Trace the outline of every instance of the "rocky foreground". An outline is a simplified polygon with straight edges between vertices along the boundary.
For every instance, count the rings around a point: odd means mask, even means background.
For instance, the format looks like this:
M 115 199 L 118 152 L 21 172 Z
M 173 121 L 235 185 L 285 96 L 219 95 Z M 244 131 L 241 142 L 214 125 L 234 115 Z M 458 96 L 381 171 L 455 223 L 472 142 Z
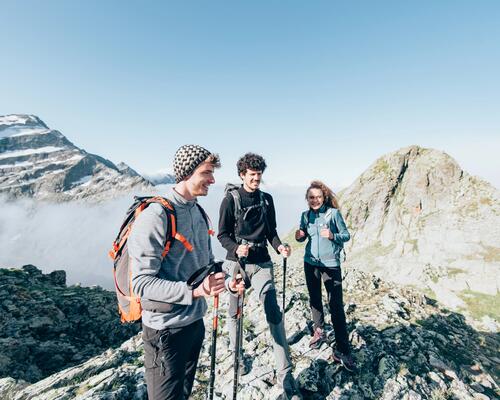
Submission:
M 332 347 L 325 344 L 318 350 L 308 350 L 309 332 L 307 325 L 309 317 L 308 301 L 300 264 L 296 263 L 289 266 L 287 281 L 286 325 L 295 366 L 295 371 L 304 399 L 491 399 L 500 397 L 498 383 L 500 374 L 498 352 L 500 341 L 498 333 L 480 332 L 468 325 L 462 315 L 442 309 L 439 305 L 416 290 L 385 282 L 378 278 L 355 269 L 349 269 L 344 281 L 345 304 L 350 332 L 350 339 L 358 365 L 357 373 L 350 373 L 332 361 Z M 118 349 L 111 349 L 81 364 L 56 373 L 34 384 L 29 384 L 19 379 L 5 378 L 0 380 L 0 399 L 146 399 L 141 338 L 137 335 L 126 341 Z M 240 378 L 239 399 L 276 399 L 280 394 L 275 383 L 274 362 L 265 320 L 255 292 L 247 297 L 245 312 L 245 336 L 244 347 L 252 367 L 250 374 Z M 216 388 L 216 398 L 226 399 L 232 396 L 232 360 L 228 347 L 228 338 L 225 328 L 225 313 L 221 313 L 221 328 L 218 340 Z M 207 338 L 200 362 L 192 399 L 204 399 L 209 378 L 210 312 L 206 318 Z M 276 280 L 280 290 L 282 280 L 280 267 L 276 267 Z M 223 296 L 222 309 L 227 305 L 227 296 Z M 106 314 L 106 318 L 113 320 L 113 316 Z
M 20 269 L 0 269 L 0 377 L 10 377 L 29 382 L 36 382 L 67 367 L 79 364 L 109 348 L 118 346 L 139 331 L 139 324 L 122 326 L 116 316 L 116 307 L 115 294 L 97 287 L 85 288 L 76 286 L 66 287 L 66 275 L 64 271 L 55 271 L 49 274 L 44 274 L 33 265 L 27 265 Z M 0 396 L 2 400 L 8 397 Z

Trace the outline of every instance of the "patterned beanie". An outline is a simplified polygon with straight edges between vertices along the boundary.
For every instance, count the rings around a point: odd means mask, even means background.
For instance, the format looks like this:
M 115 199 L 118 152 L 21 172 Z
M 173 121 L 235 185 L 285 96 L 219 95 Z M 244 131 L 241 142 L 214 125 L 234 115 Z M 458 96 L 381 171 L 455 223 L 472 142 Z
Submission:
M 200 146 L 196 145 L 182 145 L 176 152 L 174 158 L 174 163 L 173 167 L 176 179 L 176 183 L 181 182 L 185 178 L 192 174 L 195 169 L 211 155 L 210 151 Z

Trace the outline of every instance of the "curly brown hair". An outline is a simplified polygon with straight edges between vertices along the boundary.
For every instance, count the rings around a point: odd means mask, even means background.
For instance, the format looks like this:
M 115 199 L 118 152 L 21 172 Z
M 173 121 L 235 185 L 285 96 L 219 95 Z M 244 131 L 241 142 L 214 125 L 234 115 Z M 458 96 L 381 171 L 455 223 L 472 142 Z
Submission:
M 246 173 L 247 169 L 251 169 L 251 170 L 264 172 L 267 166 L 265 161 L 263 157 L 257 154 L 253 153 L 247 153 L 239 159 L 237 165 L 238 175 Z
M 338 200 L 334 192 L 327 186 L 322 182 L 318 180 L 311 181 L 311 183 L 306 192 L 305 198 L 307 200 L 310 189 L 317 189 L 321 190 L 324 198 L 324 204 L 326 204 L 327 208 L 332 208 L 339 209 L 339 205 Z

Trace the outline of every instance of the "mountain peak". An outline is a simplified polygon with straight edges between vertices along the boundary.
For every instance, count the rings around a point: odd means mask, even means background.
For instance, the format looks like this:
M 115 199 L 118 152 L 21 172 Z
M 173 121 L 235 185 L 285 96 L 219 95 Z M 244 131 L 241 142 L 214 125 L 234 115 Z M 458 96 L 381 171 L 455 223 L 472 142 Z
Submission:
M 29 196 L 41 199 L 64 200 L 81 199 L 86 198 L 96 200 L 117 196 L 119 193 L 137 189 L 141 191 L 151 188 L 150 183 L 127 166 L 118 167 L 102 157 L 91 154 L 75 146 L 61 132 L 51 129 L 39 118 L 33 115 L 13 114 L 0 117 L 0 192 L 15 197 Z
M 450 156 L 446 153 L 436 149 L 426 148 L 416 145 L 411 145 L 387 154 L 377 159 L 368 169 L 364 174 L 396 173 L 399 177 L 399 173 L 405 173 L 408 168 L 416 168 L 420 173 L 427 172 L 431 169 L 444 168 L 442 172 L 452 177 L 461 177 L 463 172 L 458 163 Z
M 155 185 L 170 184 L 174 184 L 175 182 L 175 176 L 171 170 L 172 169 L 163 169 L 153 173 L 149 173 L 143 174 L 144 177 Z
M 48 126 L 38 117 L 34 115 L 24 114 L 10 114 L 8 115 L 0 116 L 0 130 L 12 127 L 29 127 L 34 128 L 38 127 L 39 128 L 48 129 Z
M 121 173 L 126 174 L 129 176 L 135 177 L 139 177 L 142 176 L 138 173 L 132 168 L 127 164 L 123 162 L 119 162 L 116 166 Z
M 470 175 L 450 156 L 443 151 L 415 146 L 408 146 L 380 157 L 347 188 L 340 195 L 344 215 L 353 237 L 346 247 L 352 261 L 356 260 L 356 265 L 363 265 L 370 271 L 380 273 L 400 283 L 430 286 L 439 281 L 445 296 L 457 306 L 464 302 L 460 300 L 461 292 L 467 289 L 482 293 L 495 295 L 500 283 L 498 276 L 500 264 L 500 229 L 497 221 L 500 214 L 500 192 L 487 182 Z M 487 262 L 491 267 L 483 271 L 481 267 Z M 461 280 L 453 279 L 459 273 Z M 457 292 L 457 297 L 450 292 Z

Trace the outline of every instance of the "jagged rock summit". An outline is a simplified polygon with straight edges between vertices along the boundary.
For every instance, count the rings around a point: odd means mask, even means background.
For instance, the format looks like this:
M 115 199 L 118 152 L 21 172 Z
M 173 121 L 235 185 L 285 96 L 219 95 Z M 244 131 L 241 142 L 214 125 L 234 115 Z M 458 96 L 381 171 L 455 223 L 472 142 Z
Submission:
M 340 193 L 342 211 L 352 235 L 351 241 L 346 244 L 348 263 L 401 283 L 430 287 L 439 296 L 458 306 L 464 305 L 457 293 L 467 291 L 486 293 L 495 297 L 500 287 L 500 195 L 498 190 L 490 184 L 463 171 L 453 158 L 441 151 L 412 146 L 398 150 L 379 158 L 350 186 Z
M 32 197 L 38 199 L 61 201 L 78 199 L 95 200 L 106 199 L 131 190 L 147 190 L 152 186 L 149 182 L 126 165 L 117 166 L 110 161 L 77 147 L 60 132 L 49 128 L 41 119 L 33 115 L 12 114 L 0 117 L 0 193 L 14 198 L 23 197 Z

